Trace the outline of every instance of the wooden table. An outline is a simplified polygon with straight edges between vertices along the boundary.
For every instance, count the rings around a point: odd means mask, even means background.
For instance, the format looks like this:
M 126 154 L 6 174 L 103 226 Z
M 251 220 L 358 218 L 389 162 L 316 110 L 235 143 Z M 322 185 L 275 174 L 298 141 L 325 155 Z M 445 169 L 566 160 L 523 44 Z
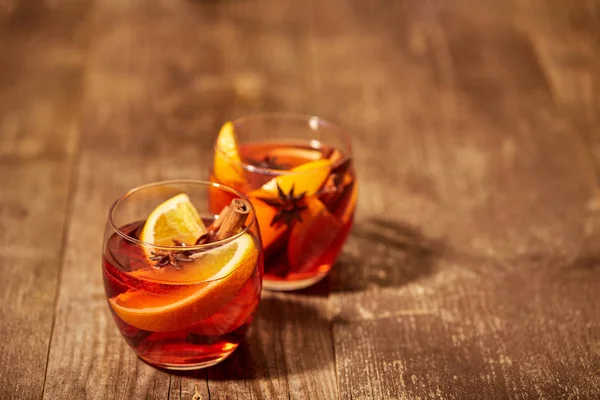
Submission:
M 0 399 L 10 399 L 598 399 L 600 392 L 600 3 L 595 0 L 393 0 L 0 0 L 0 299 Z M 101 242 L 108 207 L 118 195 L 138 184 L 172 178 L 206 178 L 215 134 L 222 122 L 250 112 L 282 110 L 316 114 L 340 123 L 352 133 L 361 191 L 355 227 L 340 261 L 326 281 L 298 293 L 265 293 L 250 335 L 232 357 L 219 366 L 189 374 L 168 374 L 140 362 L 122 339 L 108 313 L 100 273 Z

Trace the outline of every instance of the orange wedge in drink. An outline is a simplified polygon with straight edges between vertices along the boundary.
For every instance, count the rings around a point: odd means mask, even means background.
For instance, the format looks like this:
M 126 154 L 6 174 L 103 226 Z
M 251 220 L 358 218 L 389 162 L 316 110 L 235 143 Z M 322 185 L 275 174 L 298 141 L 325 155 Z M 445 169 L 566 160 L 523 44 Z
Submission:
M 271 246 L 282 238 L 286 231 L 286 227 L 283 223 L 270 225 L 278 210 L 262 201 L 261 198 L 272 199 L 277 199 L 278 195 L 278 191 L 277 187 L 281 188 L 284 193 L 289 193 L 293 186 L 295 194 L 300 194 L 306 191 L 306 196 L 313 195 L 320 189 L 327 179 L 330 172 L 331 162 L 325 159 L 321 159 L 308 162 L 292 169 L 287 173 L 273 178 L 258 189 L 247 194 L 254 207 L 260 228 L 263 247 L 266 254 L 271 250 Z
M 222 335 L 234 331 L 247 322 L 255 310 L 260 298 L 260 284 L 248 282 L 252 284 L 247 284 L 243 287 L 235 298 L 210 317 L 201 321 L 189 329 L 192 333 L 209 336 L 212 335 Z M 256 279 L 261 279 L 257 275 Z
M 308 209 L 302 214 L 303 222 L 296 224 L 292 230 L 288 244 L 288 261 L 293 272 L 302 272 L 303 268 L 307 270 L 313 268 L 327 248 L 332 246 L 342 229 L 342 224 L 330 213 L 322 202 L 315 197 L 307 198 L 307 203 Z
M 140 235 L 140 240 L 144 242 L 162 246 L 173 246 L 173 240 L 178 240 L 188 245 L 193 245 L 198 237 L 205 233 L 206 229 L 197 211 L 192 204 L 189 198 L 184 192 L 165 201 L 153 210 L 147 219 Z M 151 250 L 144 248 L 148 252 Z
M 258 250 L 252 237 L 246 233 L 231 242 L 202 254 L 194 263 L 187 263 L 180 271 L 170 268 L 139 270 L 131 274 L 150 280 L 164 282 L 171 285 L 177 280 L 181 282 L 197 282 L 193 284 L 184 284 L 179 288 L 166 290 L 169 294 L 150 293 L 142 290 L 130 290 L 109 299 L 109 304 L 117 315 L 128 324 L 139 329 L 155 332 L 176 331 L 190 327 L 214 314 L 236 296 L 255 270 L 258 259 Z M 200 284 L 197 280 L 204 280 Z
M 342 152 L 337 149 L 334 149 L 331 153 L 328 158 L 331 162 L 334 165 L 343 159 L 343 155 Z
M 286 228 L 286 224 L 279 224 L 272 226 L 270 224 L 277 212 L 275 208 L 267 204 L 255 197 L 248 197 L 254 207 L 256 217 L 259 222 L 262 244 L 266 254 L 269 252 L 274 244 L 285 234 Z
M 234 130 L 234 126 L 232 122 L 226 122 L 222 127 L 217 138 L 215 152 L 213 170 L 214 176 L 218 182 L 222 182 L 235 187 L 244 184 L 245 179 L 241 165 L 241 159 L 238 148 L 238 145 Z
M 310 148 L 284 147 L 279 148 L 274 148 L 270 150 L 268 155 L 273 158 L 278 160 L 282 159 L 286 160 L 286 163 L 291 163 L 292 165 L 296 165 L 304 163 L 310 161 L 315 161 L 323 158 L 323 154 L 320 149 Z
M 327 159 L 321 159 L 305 163 L 286 172 L 272 179 L 266 183 L 260 188 L 249 193 L 248 196 L 277 198 L 277 185 L 286 193 L 289 193 L 293 186 L 295 194 L 299 194 L 306 192 L 307 197 L 313 195 L 320 189 L 327 179 L 331 171 L 331 161 Z

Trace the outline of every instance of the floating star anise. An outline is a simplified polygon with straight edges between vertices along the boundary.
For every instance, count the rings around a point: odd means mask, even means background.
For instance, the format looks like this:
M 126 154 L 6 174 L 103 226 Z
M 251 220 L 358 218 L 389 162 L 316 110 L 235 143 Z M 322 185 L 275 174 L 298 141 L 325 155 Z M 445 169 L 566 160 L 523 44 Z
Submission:
M 224 207 L 219 215 L 200 237 L 196 240 L 192 247 L 181 241 L 176 239 L 172 239 L 175 249 L 169 250 L 158 250 L 151 252 L 150 260 L 155 263 L 151 266 L 157 270 L 169 265 L 177 269 L 182 269 L 182 263 L 188 263 L 197 260 L 193 255 L 203 252 L 205 250 L 194 246 L 203 245 L 232 236 L 242 228 L 249 212 L 250 207 L 243 199 L 234 198 L 229 205 Z
M 347 157 L 347 159 L 333 168 L 326 182 L 321 189 L 317 192 L 317 196 L 330 195 L 337 193 L 341 193 L 344 189 L 344 178 L 351 164 L 351 159 Z
M 188 262 L 193 262 L 194 258 L 190 257 L 198 251 L 185 250 L 169 251 L 158 250 L 151 253 L 152 255 L 149 259 L 152 261 L 156 261 L 152 268 L 159 269 L 167 265 L 170 265 L 177 269 L 181 269 L 182 267 L 181 263 Z M 185 243 L 175 239 L 172 240 L 175 246 L 184 248 L 186 247 Z
M 302 221 L 301 213 L 308 208 L 305 201 L 306 191 L 297 195 L 294 194 L 294 185 L 291 186 L 290 192 L 286 194 L 277 184 L 278 198 L 260 198 L 258 199 L 277 209 L 277 212 L 270 222 L 270 226 L 273 226 L 282 222 L 283 221 L 289 228 L 294 220 Z
M 278 162 L 277 157 L 269 155 L 266 155 L 262 160 L 253 162 L 253 164 L 259 167 L 264 168 L 280 170 L 285 170 L 289 169 L 290 166 L 286 164 Z

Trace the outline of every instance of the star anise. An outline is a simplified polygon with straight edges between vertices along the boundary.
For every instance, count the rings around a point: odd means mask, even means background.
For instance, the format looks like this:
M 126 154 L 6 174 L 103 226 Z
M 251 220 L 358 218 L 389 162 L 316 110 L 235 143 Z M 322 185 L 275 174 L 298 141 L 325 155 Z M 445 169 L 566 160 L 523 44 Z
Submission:
M 207 229 L 196 241 L 193 246 L 202 245 L 227 238 L 234 235 L 242 228 L 250 211 L 250 207 L 243 199 L 234 198 L 229 205 L 224 207 L 219 215 Z M 187 263 L 195 261 L 194 255 L 203 251 L 201 248 L 191 248 L 183 242 L 173 238 L 174 247 L 180 248 L 167 251 L 162 250 L 153 251 L 149 260 L 154 261 L 153 268 L 158 269 L 170 265 L 177 269 L 182 269 L 182 263 Z
M 330 195 L 336 193 L 341 193 L 343 190 L 344 177 L 349 168 L 351 164 L 351 159 L 347 157 L 347 159 L 333 168 L 326 182 L 321 189 L 317 192 L 317 196 Z
M 262 160 L 253 162 L 253 164 L 259 167 L 264 168 L 280 170 L 285 170 L 289 169 L 290 166 L 286 164 L 278 162 L 277 157 L 269 155 L 266 155 Z
M 306 191 L 297 195 L 294 194 L 294 185 L 291 186 L 290 192 L 286 194 L 277 184 L 278 198 L 260 198 L 258 199 L 277 209 L 277 212 L 270 222 L 270 226 L 273 226 L 283 221 L 289 228 L 294 220 L 302 221 L 301 213 L 308 208 L 305 201 Z
M 177 269 L 181 269 L 182 267 L 181 263 L 188 262 L 192 262 L 195 260 L 191 256 L 198 251 L 185 250 L 177 251 L 167 251 L 159 250 L 157 251 L 153 251 L 149 260 L 156 261 L 152 268 L 159 269 L 167 265 L 170 265 Z M 184 248 L 186 247 L 185 243 L 175 239 L 172 240 L 175 246 Z

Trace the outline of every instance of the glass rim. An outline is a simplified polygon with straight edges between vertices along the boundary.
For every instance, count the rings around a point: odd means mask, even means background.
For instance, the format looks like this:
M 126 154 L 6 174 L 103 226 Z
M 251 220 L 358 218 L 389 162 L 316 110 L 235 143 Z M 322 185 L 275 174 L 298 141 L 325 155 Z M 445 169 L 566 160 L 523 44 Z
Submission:
M 134 187 L 116 200 L 110 207 L 108 213 L 108 222 L 113 231 L 124 239 L 128 241 L 142 246 L 165 251 L 191 251 L 216 248 L 238 239 L 245 234 L 257 223 L 256 212 L 252 204 L 247 196 L 235 189 L 223 184 L 203 180 L 185 179 L 175 179 L 173 180 L 168 180 L 153 182 Z M 224 239 L 209 243 L 183 247 L 179 246 L 172 246 L 158 245 L 137 239 L 121 231 L 114 222 L 113 217 L 113 213 L 118 205 L 132 195 L 145 189 L 161 186 L 169 185 L 170 184 L 187 184 L 203 186 L 209 186 L 232 193 L 242 199 L 250 206 L 251 214 L 251 221 L 241 231 L 234 235 Z
M 336 162 L 336 165 L 342 164 L 352 158 L 352 146 L 349 133 L 338 125 L 315 115 L 296 113 L 277 112 L 275 113 L 255 113 L 246 115 L 238 118 L 230 122 L 235 126 L 239 126 L 246 122 L 257 120 L 279 120 L 302 121 L 306 122 L 309 127 L 316 131 L 318 127 L 322 126 L 332 131 L 341 136 L 347 148 L 347 154 L 343 154 L 342 158 Z M 297 175 L 332 167 L 327 165 L 299 171 L 292 171 L 288 169 L 278 169 L 258 166 L 250 163 L 234 161 L 215 142 L 214 149 L 217 152 L 231 163 L 239 166 L 248 172 L 265 174 L 266 175 Z M 314 139 L 308 138 L 307 142 L 316 141 L 320 146 L 315 148 L 320 149 L 323 143 Z

